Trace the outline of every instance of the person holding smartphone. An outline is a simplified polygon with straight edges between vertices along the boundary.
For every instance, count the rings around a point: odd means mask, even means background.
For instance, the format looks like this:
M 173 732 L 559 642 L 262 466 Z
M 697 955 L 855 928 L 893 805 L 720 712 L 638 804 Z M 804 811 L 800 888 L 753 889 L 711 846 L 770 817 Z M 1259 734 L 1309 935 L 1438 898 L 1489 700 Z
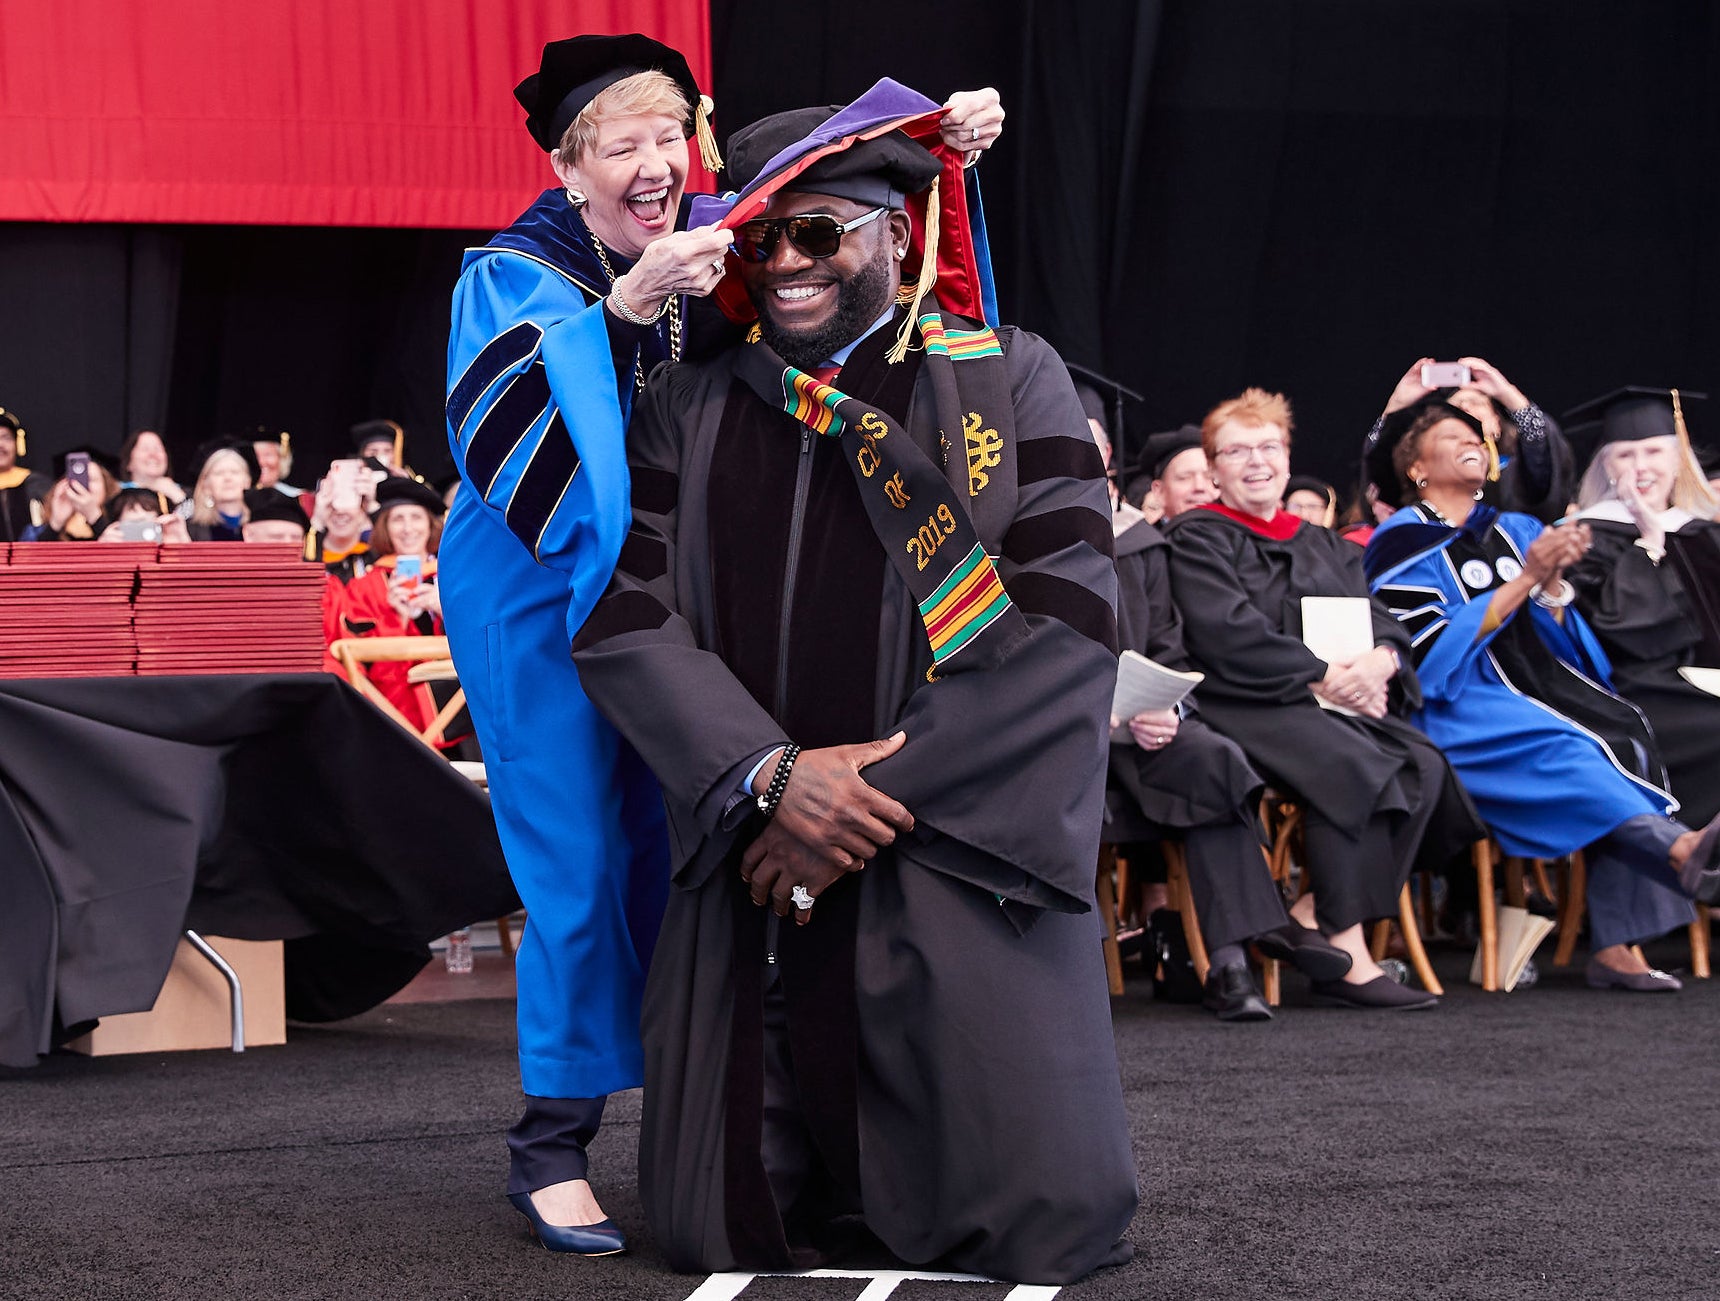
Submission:
M 436 553 L 440 540 L 445 509 L 435 489 L 413 479 L 391 476 L 376 487 L 377 510 L 372 524 L 369 569 L 343 586 L 331 581 L 330 592 L 336 594 L 328 629 L 330 640 L 357 637 L 443 636 Z M 430 723 L 416 690 L 408 683 L 409 662 L 373 663 L 368 670 L 371 680 L 402 715 L 420 729 Z
M 1494 366 L 1480 357 L 1466 356 L 1455 362 L 1442 362 L 1422 356 L 1403 373 L 1365 439 L 1363 483 L 1376 489 L 1380 501 L 1393 510 L 1404 505 L 1399 478 L 1391 468 L 1391 451 L 1419 415 L 1436 406 L 1449 407 L 1473 417 L 1481 426 L 1490 461 L 1481 499 L 1496 509 L 1527 513 L 1548 524 L 1562 514 L 1572 488 L 1572 454 L 1557 424 Z
M 113 456 L 89 446 L 81 446 L 55 456 L 56 479 L 44 502 L 42 521 L 25 530 L 17 541 L 69 541 L 93 539 L 101 526 L 106 503 L 119 490 L 115 474 L 117 462 Z

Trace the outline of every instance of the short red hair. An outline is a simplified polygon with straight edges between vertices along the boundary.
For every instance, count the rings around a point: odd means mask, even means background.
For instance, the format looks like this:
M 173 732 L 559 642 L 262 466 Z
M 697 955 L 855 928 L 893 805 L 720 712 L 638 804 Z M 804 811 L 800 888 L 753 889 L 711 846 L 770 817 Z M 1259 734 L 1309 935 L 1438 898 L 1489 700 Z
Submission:
M 1201 428 L 1203 451 L 1210 461 L 1216 454 L 1216 434 L 1219 428 L 1230 421 L 1253 426 L 1275 425 L 1283 430 L 1287 448 L 1294 425 L 1290 402 L 1283 394 L 1270 392 L 1257 387 L 1248 387 L 1239 395 L 1219 403 L 1204 418 Z

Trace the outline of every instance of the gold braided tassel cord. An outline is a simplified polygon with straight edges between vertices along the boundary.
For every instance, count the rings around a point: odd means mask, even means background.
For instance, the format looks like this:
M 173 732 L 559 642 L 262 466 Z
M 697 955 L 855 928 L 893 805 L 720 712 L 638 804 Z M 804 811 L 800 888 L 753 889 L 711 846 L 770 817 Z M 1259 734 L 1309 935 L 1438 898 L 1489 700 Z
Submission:
M 909 310 L 901 328 L 896 342 L 885 356 L 890 364 L 900 363 L 907 355 L 922 304 L 936 280 L 937 251 L 940 236 L 939 213 L 939 178 L 934 178 L 926 193 L 926 210 L 922 262 L 917 282 L 907 302 Z
M 714 101 L 707 95 L 701 95 L 694 112 L 695 133 L 702 162 L 706 169 L 714 173 L 721 171 L 724 165 L 711 124 L 711 119 L 714 109 Z

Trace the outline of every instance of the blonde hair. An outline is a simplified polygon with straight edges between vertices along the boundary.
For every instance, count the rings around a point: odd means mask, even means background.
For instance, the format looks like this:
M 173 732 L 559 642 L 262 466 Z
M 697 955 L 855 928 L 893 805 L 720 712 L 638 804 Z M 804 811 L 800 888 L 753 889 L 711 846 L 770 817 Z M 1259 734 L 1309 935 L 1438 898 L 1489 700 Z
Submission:
M 1229 421 L 1256 426 L 1275 425 L 1283 430 L 1286 449 L 1290 446 L 1293 417 L 1289 401 L 1283 394 L 1270 392 L 1257 387 L 1248 387 L 1239 395 L 1221 402 L 1206 415 L 1201 425 L 1202 449 L 1210 462 L 1217 455 L 1216 434 L 1220 427 Z
M 218 509 L 206 495 L 208 479 L 215 468 L 224 462 L 224 458 L 233 458 L 245 472 L 247 479 L 251 478 L 249 465 L 240 453 L 230 448 L 223 448 L 210 454 L 200 470 L 191 494 L 193 505 L 191 522 L 206 525 L 214 525 L 221 522 Z M 240 519 L 242 523 L 249 521 L 250 512 L 241 499 Z
M 672 78 L 659 71 L 648 70 L 622 79 L 600 91 L 576 116 L 563 133 L 558 150 L 564 162 L 575 163 L 595 145 L 600 127 L 605 121 L 632 116 L 667 116 L 682 122 L 684 131 L 694 112 L 685 95 Z
M 1720 506 L 1687 441 L 1674 434 L 1663 436 L 1675 439 L 1678 465 L 1670 495 L 1669 505 L 1700 519 L 1713 519 L 1720 514 Z M 1609 474 L 1606 465 L 1610 449 L 1617 444 L 1606 444 L 1595 453 L 1580 483 L 1576 502 L 1578 510 L 1586 510 L 1604 501 L 1619 499 L 1615 480 Z

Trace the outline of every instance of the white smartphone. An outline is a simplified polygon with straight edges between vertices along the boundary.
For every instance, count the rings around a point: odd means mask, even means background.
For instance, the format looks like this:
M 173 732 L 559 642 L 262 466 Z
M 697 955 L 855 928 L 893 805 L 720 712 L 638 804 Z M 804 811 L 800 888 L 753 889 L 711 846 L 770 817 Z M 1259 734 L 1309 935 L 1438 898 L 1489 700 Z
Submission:
M 1423 387 L 1430 390 L 1451 387 L 1458 388 L 1466 386 L 1471 382 L 1472 374 L 1468 366 L 1461 363 L 1430 363 L 1421 366 L 1421 382 Z

